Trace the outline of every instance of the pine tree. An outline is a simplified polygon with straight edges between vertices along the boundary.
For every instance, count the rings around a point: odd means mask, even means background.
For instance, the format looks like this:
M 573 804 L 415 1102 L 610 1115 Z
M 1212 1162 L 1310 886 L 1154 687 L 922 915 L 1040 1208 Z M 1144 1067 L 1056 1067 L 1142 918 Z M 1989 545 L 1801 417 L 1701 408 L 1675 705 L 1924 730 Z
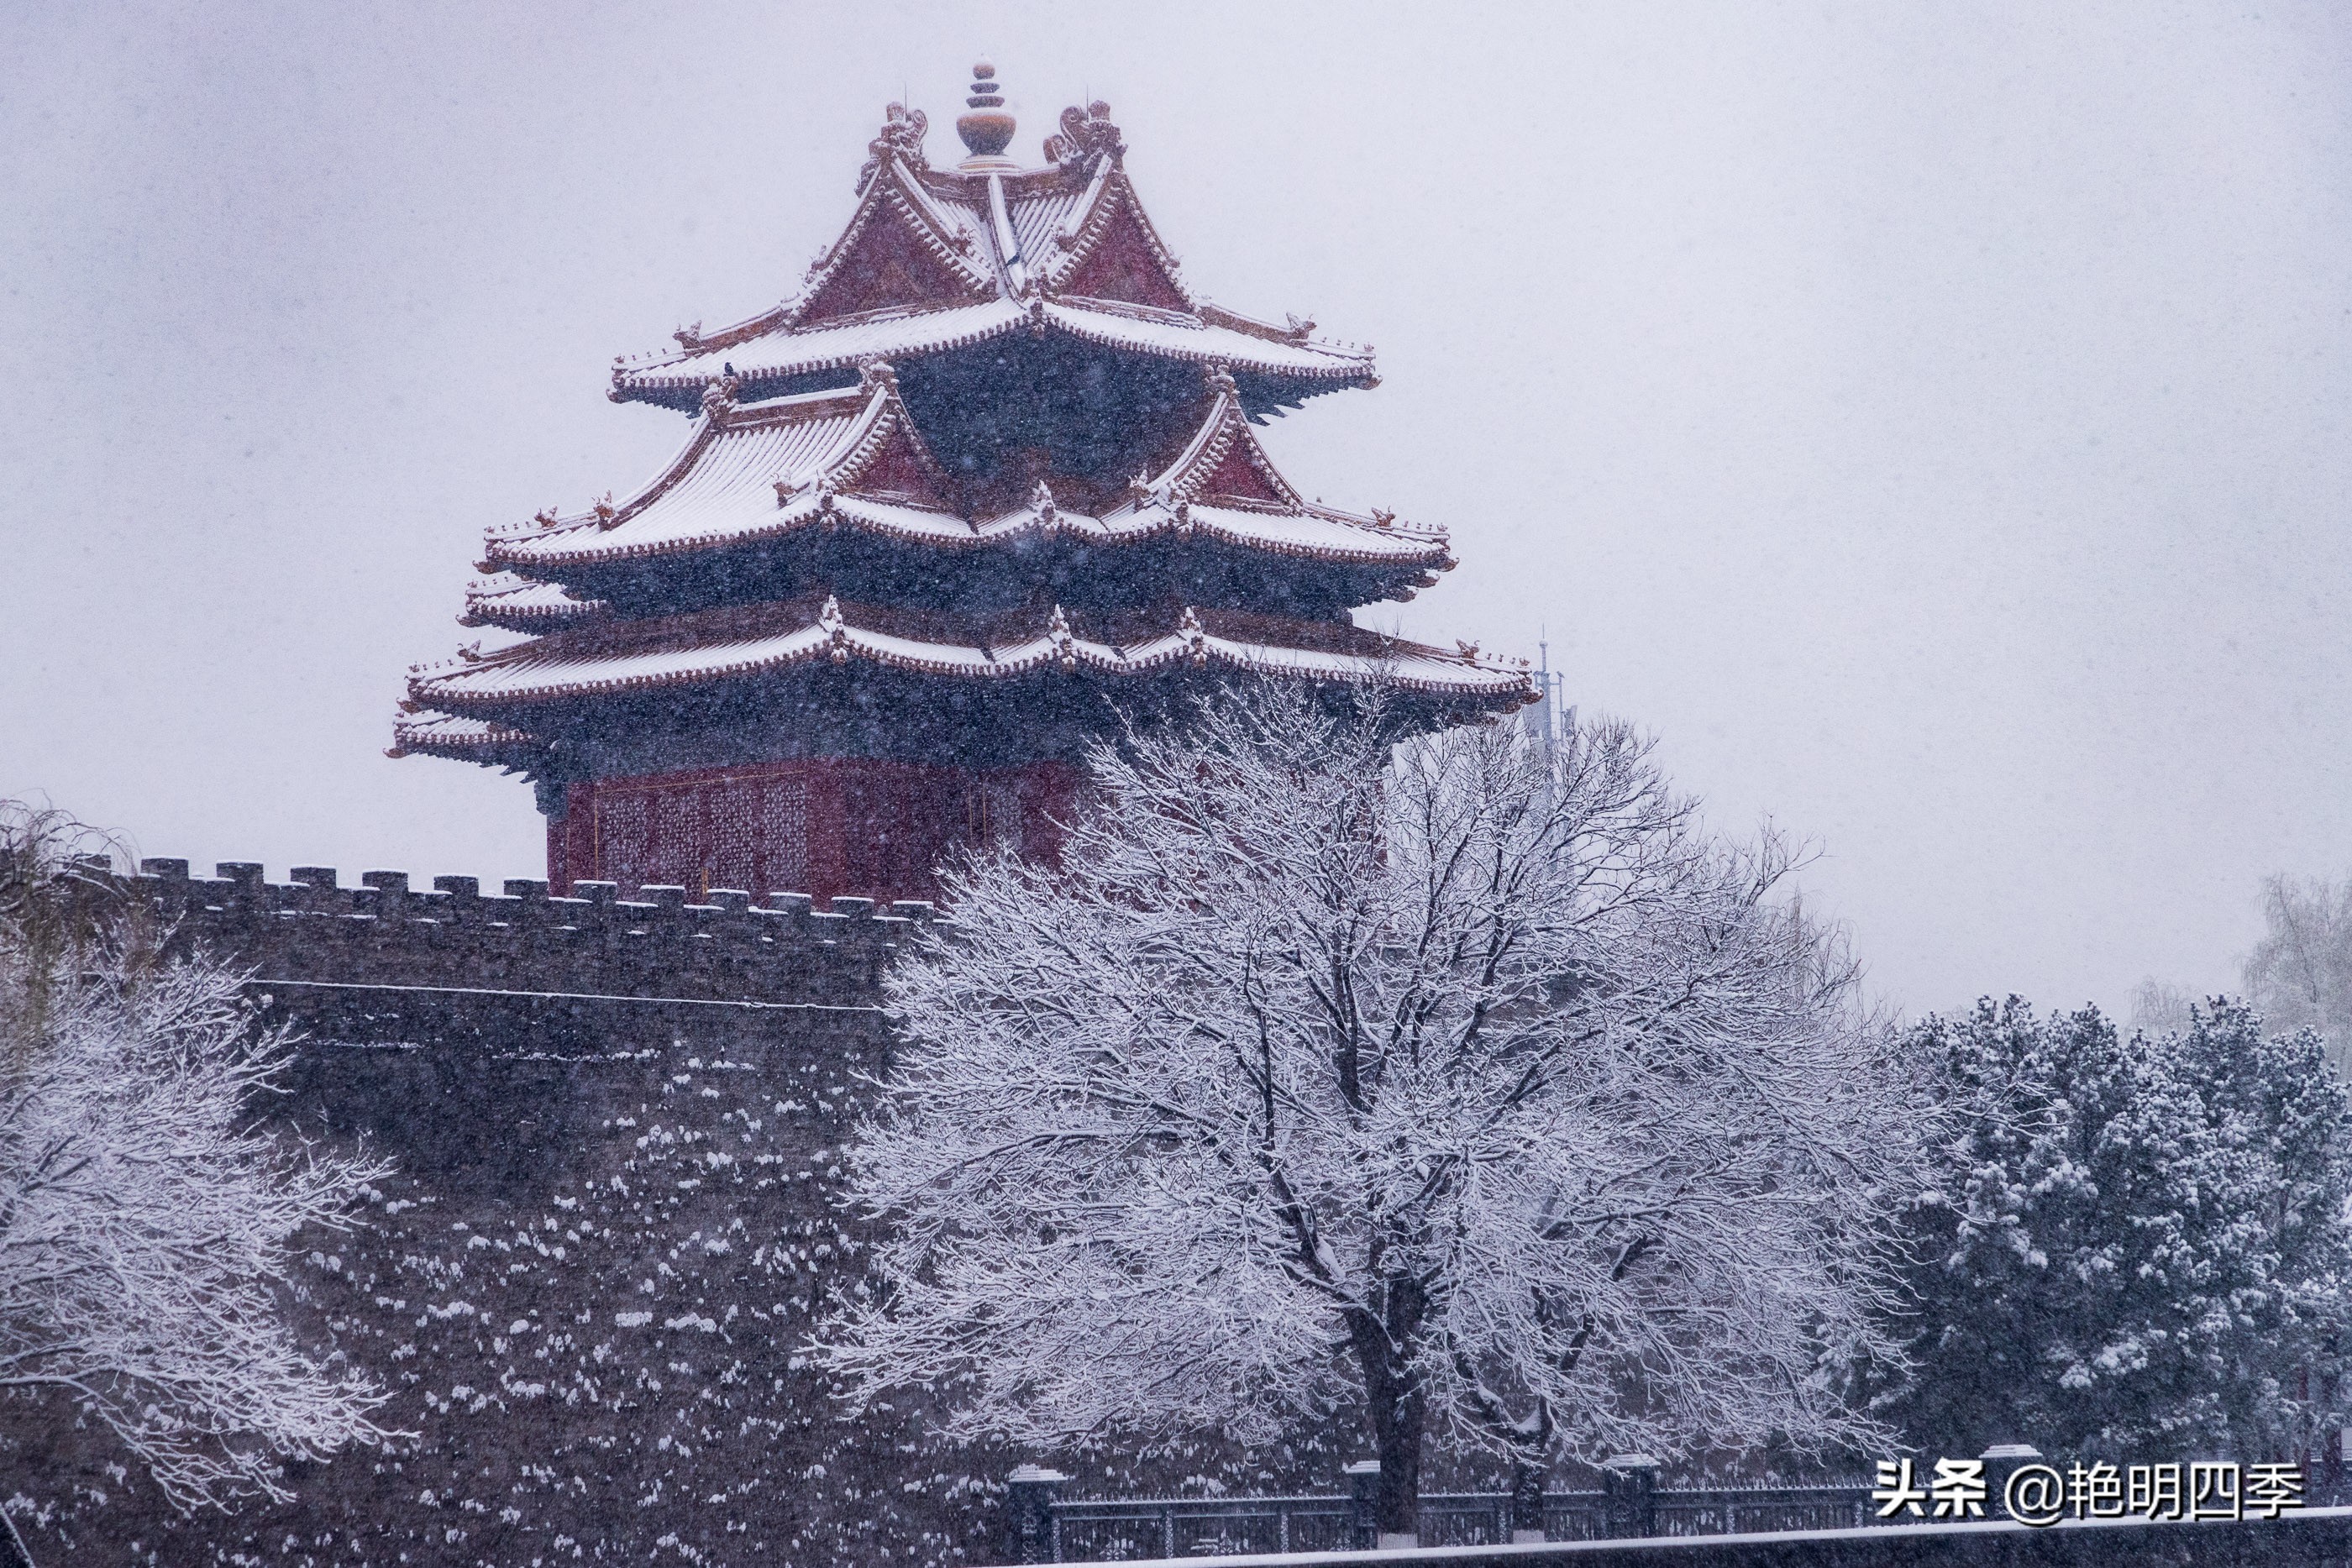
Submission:
M 1930 1019 L 1911 1038 L 1941 1075 L 1949 1120 L 1938 1178 L 1898 1210 L 1912 1251 L 1910 1343 L 1917 1376 L 1874 1401 L 1924 1448 L 1958 1454 L 2021 1439 L 2054 1453 L 2122 1461 L 2227 1452 L 2255 1460 L 2301 1451 L 2336 1408 L 2352 1241 L 2344 1216 L 2352 1181 L 2346 1090 L 2327 1072 L 2317 1035 L 2265 1036 L 2259 1014 L 2227 1000 L 2197 1009 L 2185 1030 L 2125 1039 L 2095 1009 L 2042 1018 L 2016 998 L 1958 1019 Z

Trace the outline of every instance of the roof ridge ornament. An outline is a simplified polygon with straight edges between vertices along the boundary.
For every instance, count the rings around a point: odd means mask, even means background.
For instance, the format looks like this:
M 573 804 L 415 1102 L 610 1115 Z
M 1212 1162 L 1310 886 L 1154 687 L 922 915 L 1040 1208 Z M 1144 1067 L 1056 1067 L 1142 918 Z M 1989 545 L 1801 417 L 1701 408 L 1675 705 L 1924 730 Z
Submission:
M 1031 504 L 1042 522 L 1050 526 L 1057 522 L 1058 513 L 1055 499 L 1046 480 L 1041 476 L 1036 483 L 1032 494 Z
M 817 626 L 825 634 L 829 646 L 829 657 L 834 664 L 845 664 L 848 657 L 846 628 L 836 596 L 829 592 L 818 614 Z
M 1045 139 L 1045 157 L 1071 172 L 1083 167 L 1100 155 L 1117 161 L 1126 150 L 1118 127 L 1109 119 L 1111 109 L 1108 103 L 1097 99 L 1082 108 L 1076 106 L 1066 108 L 1060 118 L 1060 131 Z
M 1065 673 L 1075 673 L 1077 667 L 1074 634 L 1063 607 L 1057 602 L 1054 607 L 1047 631 L 1048 641 L 1055 650 L 1061 667 Z
M 1176 499 L 1173 486 L 1163 478 L 1157 479 L 1150 474 L 1139 473 L 1128 482 L 1129 494 L 1139 509 L 1147 505 L 1156 506 L 1164 510 L 1173 509 L 1181 521 L 1182 503 Z
M 1014 117 L 1004 109 L 1005 100 L 992 64 L 983 60 L 973 65 L 971 89 L 966 101 L 968 111 L 957 118 L 957 130 L 970 154 L 959 166 L 961 171 L 978 172 L 1012 169 L 1014 165 L 1004 154 L 1018 126 Z
M 893 102 L 886 106 L 884 125 L 869 145 L 869 158 L 860 170 L 856 189 L 862 195 L 887 161 L 894 157 L 918 172 L 929 168 L 922 143 L 928 128 L 928 118 L 921 110 L 908 110 L 903 104 Z
M 741 379 L 730 372 L 711 379 L 706 385 L 701 396 L 702 413 L 715 423 L 719 423 L 725 415 L 734 410 Z
M 862 392 L 870 393 L 883 389 L 895 395 L 898 388 L 894 368 L 887 360 L 877 358 L 865 362 L 860 366 L 860 379 L 859 389 Z
M 1180 637 L 1189 651 L 1190 661 L 1196 667 L 1204 667 L 1208 662 L 1205 631 L 1193 606 L 1187 604 L 1183 609 L 1178 630 Z
M 1213 394 L 1237 398 L 1237 384 L 1228 367 L 1221 362 L 1209 364 L 1205 369 L 1204 373 L 1209 389 Z

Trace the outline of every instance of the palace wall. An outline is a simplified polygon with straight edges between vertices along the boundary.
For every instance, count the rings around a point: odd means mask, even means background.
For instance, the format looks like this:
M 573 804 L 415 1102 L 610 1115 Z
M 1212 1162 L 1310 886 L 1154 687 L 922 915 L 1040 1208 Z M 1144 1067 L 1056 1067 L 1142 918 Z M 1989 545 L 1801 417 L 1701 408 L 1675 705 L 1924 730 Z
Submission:
M 856 1287 L 863 1224 L 830 1202 L 853 1114 L 890 1050 L 877 988 L 887 957 L 931 915 L 928 907 L 714 894 L 692 905 L 674 888 L 625 903 L 594 883 L 565 900 L 528 881 L 486 895 L 470 878 L 441 878 L 426 892 L 398 873 L 371 873 L 353 889 L 318 867 L 275 885 L 246 863 L 192 878 L 184 862 L 149 861 L 128 884 L 181 946 L 198 946 L 247 968 L 265 1015 L 301 1030 L 278 1119 L 304 1135 L 393 1162 L 353 1230 L 310 1240 L 295 1309 L 306 1338 L 370 1370 L 394 1396 L 379 1419 L 406 1437 L 293 1471 L 294 1500 L 180 1520 L 103 1445 L 59 1416 L 21 1492 L 74 1497 L 33 1533 L 36 1561 L 180 1563 L 935 1563 L 989 1559 L 990 1487 L 1010 1460 L 949 1450 L 920 1437 L 920 1412 L 902 1406 L 848 1421 L 802 1353 L 829 1292 Z

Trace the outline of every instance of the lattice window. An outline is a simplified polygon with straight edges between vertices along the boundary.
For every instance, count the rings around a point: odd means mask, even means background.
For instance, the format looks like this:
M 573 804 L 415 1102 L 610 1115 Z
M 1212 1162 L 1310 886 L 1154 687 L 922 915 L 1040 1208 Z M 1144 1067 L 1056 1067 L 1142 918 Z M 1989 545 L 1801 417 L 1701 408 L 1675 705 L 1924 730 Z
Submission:
M 683 885 L 690 899 L 702 900 L 714 888 L 739 889 L 758 898 L 775 891 L 807 891 L 809 882 L 808 786 L 804 777 L 795 774 L 750 773 L 636 785 L 606 785 L 595 793 L 595 865 L 591 874 L 619 883 L 623 897 L 635 897 L 646 884 Z
M 642 789 L 598 790 L 594 800 L 595 861 L 591 875 L 618 883 L 624 896 L 633 896 L 641 882 L 660 880 L 652 871 L 654 845 L 653 791 Z
M 700 900 L 707 894 L 710 884 L 713 842 L 710 820 L 712 799 L 718 786 L 697 783 L 666 795 L 661 822 L 663 837 L 661 862 L 675 870 L 669 880 L 685 886 L 689 899 Z
M 698 878 L 706 884 L 698 889 L 689 883 L 689 893 L 701 898 L 714 886 L 760 893 L 755 873 L 764 824 L 760 798 L 762 787 L 757 779 L 726 778 L 701 786 L 698 791 L 704 831 L 697 863 Z
M 755 894 L 786 891 L 807 892 L 811 885 L 808 832 L 808 790 L 806 779 L 796 776 L 765 780 L 761 803 L 761 856 L 755 866 Z

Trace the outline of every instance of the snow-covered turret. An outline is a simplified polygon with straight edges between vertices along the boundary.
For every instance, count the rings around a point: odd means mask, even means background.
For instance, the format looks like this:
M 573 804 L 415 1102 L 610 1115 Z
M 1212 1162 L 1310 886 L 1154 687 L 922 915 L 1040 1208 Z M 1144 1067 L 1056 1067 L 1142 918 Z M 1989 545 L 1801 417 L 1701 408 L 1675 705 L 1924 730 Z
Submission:
M 949 170 L 929 164 L 923 114 L 892 105 L 860 173 L 852 218 L 786 302 L 723 331 L 680 330 L 675 351 L 616 364 L 611 396 L 692 413 L 695 423 L 678 457 L 633 496 L 491 530 L 462 620 L 525 639 L 412 671 L 394 748 L 498 765 L 533 777 L 549 820 L 549 880 L 561 892 L 577 879 L 901 897 L 930 896 L 937 859 L 961 844 L 1009 841 L 1047 855 L 1084 747 L 1125 712 L 1149 718 L 1207 680 L 1250 672 L 1326 685 L 1391 679 L 1430 722 L 1508 708 L 1533 695 L 1524 665 L 1402 643 L 1355 627 L 1351 609 L 1411 597 L 1454 563 L 1444 531 L 1307 501 L 1274 468 L 1252 424 L 1320 392 L 1376 384 L 1371 351 L 1223 310 L 1194 294 L 1136 196 L 1108 105 L 1067 110 L 1036 168 L 1006 156 L 1015 128 L 992 69 L 980 68 L 959 129 L 970 155 Z

